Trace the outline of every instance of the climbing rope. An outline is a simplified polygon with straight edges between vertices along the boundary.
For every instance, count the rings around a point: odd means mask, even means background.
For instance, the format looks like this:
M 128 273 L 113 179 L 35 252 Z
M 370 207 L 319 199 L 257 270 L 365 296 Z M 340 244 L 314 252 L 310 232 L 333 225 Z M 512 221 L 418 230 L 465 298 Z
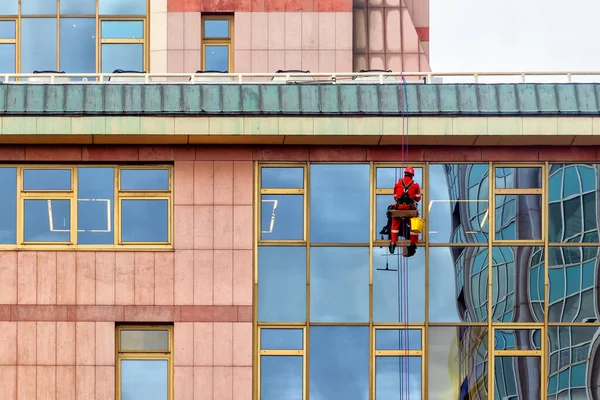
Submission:
M 400 375 L 404 377 L 405 400 L 410 400 L 410 392 L 409 383 L 410 367 L 408 354 L 410 347 L 410 342 L 408 326 L 408 290 L 409 282 L 408 275 L 409 271 L 408 266 L 409 262 L 407 257 L 402 257 L 402 269 L 398 264 L 398 283 L 400 292 L 400 281 L 402 281 L 402 300 L 403 306 L 402 315 L 404 322 L 404 346 L 405 354 L 402 358 L 403 369 L 405 373 L 400 372 Z M 408 102 L 406 86 L 406 81 L 403 75 L 401 74 L 402 83 L 401 110 L 402 117 L 401 121 L 402 125 L 402 136 L 401 159 L 404 169 L 409 165 L 408 140 Z M 399 297 L 399 309 L 400 307 L 400 295 Z M 406 229 L 406 225 L 401 228 Z M 401 400 L 402 400 L 402 389 L 401 392 Z M 401 261 L 399 256 L 398 262 Z

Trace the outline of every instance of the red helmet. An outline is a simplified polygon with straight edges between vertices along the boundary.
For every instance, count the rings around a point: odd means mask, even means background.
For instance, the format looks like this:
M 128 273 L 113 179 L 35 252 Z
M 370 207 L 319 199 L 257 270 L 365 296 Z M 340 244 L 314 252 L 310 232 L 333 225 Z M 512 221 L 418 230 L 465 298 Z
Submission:
M 404 174 L 409 174 L 411 177 L 414 176 L 415 173 L 413 168 L 410 166 L 409 166 L 405 169 Z

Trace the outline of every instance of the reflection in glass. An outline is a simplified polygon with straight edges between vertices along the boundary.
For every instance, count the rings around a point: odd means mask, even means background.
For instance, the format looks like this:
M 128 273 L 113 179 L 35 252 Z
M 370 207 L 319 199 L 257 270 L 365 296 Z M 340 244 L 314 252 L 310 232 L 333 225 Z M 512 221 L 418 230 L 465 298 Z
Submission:
M 28 199 L 24 201 L 24 242 L 70 242 L 70 200 L 32 200 Z
M 23 180 L 23 190 L 71 190 L 71 170 L 69 169 L 52 170 L 46 169 L 24 169 L 23 172 L 24 175 Z
M 422 350 L 422 339 L 421 330 L 417 329 L 377 329 L 375 341 L 376 343 L 376 350 Z
M 99 4 L 99 15 L 146 15 L 146 0 L 130 0 L 126 1 L 118 0 L 98 0 Z
M 96 7 L 96 0 L 60 0 L 60 13 L 64 15 L 94 15 Z M 104 0 L 100 0 L 101 2 Z
M 523 357 L 495 356 L 494 361 L 494 395 L 495 399 L 522 399 L 541 400 L 540 380 L 541 362 L 540 357 Z
M 537 329 L 533 330 L 521 329 L 496 329 L 494 332 L 494 350 L 541 350 L 541 330 Z
M 598 267 L 600 247 L 550 247 L 548 272 L 549 282 L 549 322 L 596 322 L 599 318 L 596 299 L 597 295 L 596 291 L 597 283 L 596 276 Z
M 56 70 L 57 66 L 57 55 L 56 18 L 21 18 L 21 72 L 30 74 L 37 70 Z M 52 31 L 52 35 L 47 33 Z
M 337 164 L 333 165 L 311 164 L 310 169 L 310 208 L 311 242 L 346 243 L 365 243 L 369 241 L 370 227 L 369 205 L 370 187 L 370 166 L 366 164 Z
M 425 252 L 423 248 L 418 249 L 415 255 L 409 260 L 399 255 L 390 255 L 387 248 L 373 248 L 373 321 L 378 322 L 424 322 L 425 316 Z M 388 267 L 386 271 L 386 262 Z
M 4 0 L 0 1 L 0 15 L 17 15 L 18 13 L 18 0 Z
M 124 400 L 168 400 L 168 360 L 134 360 L 126 359 L 121 361 L 121 398 Z
M 283 399 L 290 400 L 303 400 L 303 356 L 261 356 L 260 387 L 260 396 L 261 400 L 279 400 Z
M 101 50 L 102 66 L 102 73 L 112 73 L 114 70 L 119 69 L 133 71 L 143 71 L 144 67 L 143 56 L 143 44 L 102 44 Z
M 61 43 L 60 52 L 60 69 L 72 73 L 95 73 L 96 69 L 96 22 L 94 18 L 62 18 L 60 21 L 60 39 Z
M 16 244 L 16 226 L 17 204 L 17 173 L 16 168 L 0 168 L 0 182 L 2 182 L 2 190 L 0 190 L 0 244 Z
M 79 167 L 78 172 L 78 244 L 114 244 L 114 230 L 113 226 L 114 216 L 114 168 L 87 168 Z
M 21 0 L 21 13 L 24 15 L 30 15 L 57 14 L 57 2 L 52 0 Z
M 369 247 L 312 247 L 310 251 L 310 314 L 311 322 L 369 322 Z
M 162 331 L 158 330 L 121 330 L 120 335 L 120 343 L 121 351 L 162 351 L 166 352 L 169 351 L 169 333 L 166 329 Z
M 0 74 L 3 73 L 8 74 L 15 73 L 16 69 L 16 44 L 0 44 Z M 0 76 L 0 80 L 3 80 L 4 78 Z
M 145 242 L 164 243 L 168 242 L 168 229 L 169 225 L 168 200 L 151 200 L 146 199 L 142 200 L 121 200 L 121 238 L 123 242 L 130 242 L 134 243 Z
M 283 168 L 263 167 L 261 170 L 261 188 L 304 188 L 304 168 Z
M 449 248 L 433 247 L 429 249 L 429 266 L 428 270 L 429 276 L 429 321 L 434 322 L 486 322 L 488 317 L 487 309 L 488 299 L 488 247 L 453 247 Z
M 304 240 L 304 195 L 261 195 L 261 240 Z
M 228 72 L 229 68 L 229 46 L 225 45 L 205 45 L 204 50 L 205 71 L 217 71 Z
M 310 328 L 310 352 L 310 399 L 319 399 L 369 400 L 369 326 L 314 326 Z
M 125 191 L 133 191 L 140 190 L 144 191 L 163 190 L 169 190 L 169 170 L 165 169 L 154 170 L 144 169 L 123 169 L 120 173 L 120 190 Z
M 229 20 L 225 19 L 226 20 L 204 20 L 204 38 L 229 38 Z
M 303 350 L 303 329 L 261 329 L 261 350 Z
M 0 20 L 0 39 L 15 39 L 16 35 L 16 22 L 13 20 Z
M 439 400 L 458 399 L 461 387 L 466 387 L 470 396 L 465 398 L 481 400 L 487 399 L 487 379 L 488 375 L 487 366 L 488 355 L 487 348 L 488 344 L 487 327 L 475 327 L 461 326 L 459 327 L 430 327 L 428 332 L 428 399 L 433 400 Z
M 144 35 L 144 25 L 143 21 L 102 21 L 101 26 L 102 39 L 143 39 Z
M 428 213 L 428 222 L 429 242 L 434 243 L 484 243 L 488 242 L 489 202 L 489 189 L 488 182 L 489 168 L 487 164 L 449 164 L 439 165 L 431 164 L 429 168 L 428 191 L 429 196 Z
M 387 356 L 385 357 L 376 357 L 375 362 L 375 374 L 376 400 L 401 400 L 422 399 L 422 361 L 421 357 L 403 357 Z
M 306 322 L 306 247 L 272 247 L 264 246 L 258 248 L 258 322 Z
M 376 185 L 377 189 L 393 189 L 398 180 L 404 177 L 404 168 L 395 168 L 378 167 L 376 170 Z M 414 181 L 418 183 L 423 190 L 423 172 L 422 168 L 414 168 L 415 172 Z
M 495 222 L 495 240 L 541 240 L 542 236 L 542 219 L 541 215 L 542 199 L 542 195 L 495 195 L 495 202 L 496 215 Z
M 542 169 L 539 167 L 521 167 L 517 168 L 507 167 L 495 167 L 495 185 L 496 189 L 519 189 L 542 188 Z

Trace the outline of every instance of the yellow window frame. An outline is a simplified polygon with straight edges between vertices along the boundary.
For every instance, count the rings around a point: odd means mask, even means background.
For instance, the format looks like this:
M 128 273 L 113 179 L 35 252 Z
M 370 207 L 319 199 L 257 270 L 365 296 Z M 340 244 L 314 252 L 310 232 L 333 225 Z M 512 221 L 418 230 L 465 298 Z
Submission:
M 0 17 L 0 22 L 6 21 L 10 21 L 15 23 L 15 39 L 4 38 L 0 38 L 0 45 L 7 44 L 11 44 L 15 45 L 15 72 L 18 71 L 19 50 L 18 46 L 20 34 L 19 20 L 18 17 Z M 0 75 L 0 81 L 2 78 Z
M 228 49 L 228 73 L 234 73 L 233 47 L 234 39 L 234 16 L 231 14 L 205 14 L 203 13 L 201 17 L 201 69 L 206 71 L 206 46 L 226 46 Z M 228 38 L 211 38 L 205 36 L 205 21 L 216 21 L 222 20 L 228 21 L 229 33 Z
M 142 62 L 143 71 L 148 72 L 149 61 L 148 52 L 149 47 L 148 42 L 149 31 L 148 26 L 148 18 L 117 16 L 103 16 L 97 18 L 97 58 L 96 56 L 97 64 L 97 72 L 102 74 L 102 45 L 107 44 L 142 44 L 143 55 Z M 125 22 L 143 22 L 143 38 L 139 39 L 129 38 L 115 38 L 105 39 L 102 35 L 102 22 L 112 22 L 119 22 L 117 21 Z M 111 73 L 114 71 L 108 71 L 105 73 Z
M 121 400 L 121 360 L 166 360 L 168 363 L 167 375 L 168 393 L 168 399 L 174 399 L 174 333 L 173 325 L 168 324 L 162 325 L 117 325 L 115 331 L 115 340 L 116 362 L 115 368 L 116 400 Z M 121 351 L 121 331 L 168 331 L 168 351 L 155 351 L 147 350 L 125 351 Z

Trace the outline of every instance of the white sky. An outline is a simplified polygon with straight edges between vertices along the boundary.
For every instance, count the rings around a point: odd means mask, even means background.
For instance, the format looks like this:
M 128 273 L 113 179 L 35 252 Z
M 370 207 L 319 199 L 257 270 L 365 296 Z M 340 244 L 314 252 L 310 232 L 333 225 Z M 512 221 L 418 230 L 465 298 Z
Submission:
M 600 71 L 600 38 L 598 34 L 598 17 L 600 13 L 600 0 L 430 0 L 430 63 L 433 72 L 467 72 L 566 71 Z

